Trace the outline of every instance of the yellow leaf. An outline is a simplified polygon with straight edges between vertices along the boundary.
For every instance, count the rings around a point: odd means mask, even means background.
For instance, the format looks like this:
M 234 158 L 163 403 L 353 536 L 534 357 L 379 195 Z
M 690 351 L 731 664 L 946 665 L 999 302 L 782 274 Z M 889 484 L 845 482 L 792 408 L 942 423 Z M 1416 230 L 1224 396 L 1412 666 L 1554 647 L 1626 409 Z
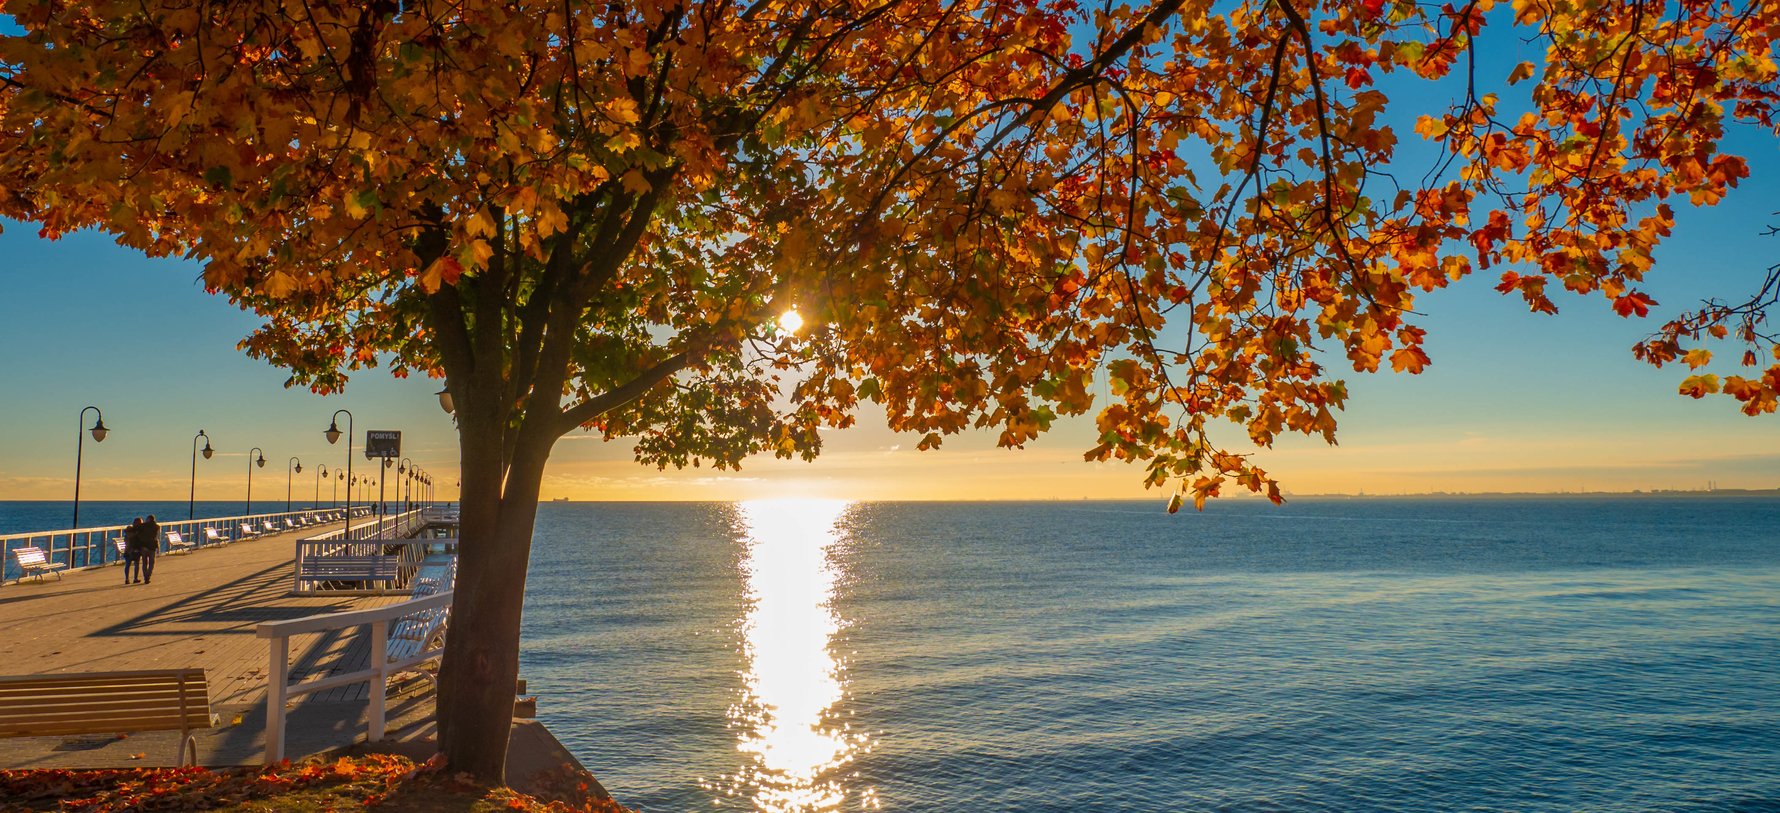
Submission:
M 466 230 L 468 234 L 474 237 L 480 237 L 492 235 L 495 230 L 495 223 L 487 208 L 485 207 L 477 210 L 472 216 L 467 224 Z
M 1679 392 L 1697 399 L 1720 391 L 1718 376 L 1711 374 L 1689 376 L 1682 382 L 1679 388 Z
M 286 298 L 294 292 L 297 286 L 295 278 L 285 272 L 275 272 L 266 280 L 265 291 L 274 298 Z
M 623 176 L 621 181 L 626 191 L 636 195 L 645 194 L 651 190 L 651 185 L 644 177 L 641 171 L 637 169 L 632 169 Z
M 635 101 L 629 98 L 618 98 L 608 102 L 604 106 L 604 110 L 608 118 L 620 124 L 634 124 L 641 120 Z
M 481 240 L 475 240 L 470 243 L 470 251 L 475 260 L 474 266 L 479 267 L 485 267 L 488 261 L 494 253 L 492 246 L 487 241 Z

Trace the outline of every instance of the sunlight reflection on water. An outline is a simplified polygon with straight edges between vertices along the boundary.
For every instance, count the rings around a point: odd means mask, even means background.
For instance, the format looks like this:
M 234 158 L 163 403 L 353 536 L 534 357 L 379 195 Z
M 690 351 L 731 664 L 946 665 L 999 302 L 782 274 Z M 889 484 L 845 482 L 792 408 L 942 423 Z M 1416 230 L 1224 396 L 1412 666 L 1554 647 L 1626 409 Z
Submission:
M 745 654 L 744 697 L 728 713 L 749 764 L 730 779 L 731 792 L 751 794 L 757 810 L 773 813 L 837 810 L 846 800 L 849 792 L 842 787 L 842 770 L 867 747 L 863 737 L 831 719 L 832 709 L 844 697 L 846 676 L 828 648 L 840 624 L 830 604 L 838 573 L 828 551 L 837 539 L 837 523 L 850 503 L 811 499 L 740 502 L 737 507 L 744 538 L 743 570 L 748 604 L 742 627 Z M 861 806 L 874 807 L 871 789 L 858 790 Z

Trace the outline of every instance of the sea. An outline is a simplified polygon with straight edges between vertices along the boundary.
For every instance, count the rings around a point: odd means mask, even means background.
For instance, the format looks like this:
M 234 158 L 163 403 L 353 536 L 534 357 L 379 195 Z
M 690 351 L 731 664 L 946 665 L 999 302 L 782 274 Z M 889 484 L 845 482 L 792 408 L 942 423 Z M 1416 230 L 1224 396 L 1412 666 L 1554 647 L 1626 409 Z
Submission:
M 731 504 L 544 503 L 537 522 L 520 664 L 545 723 L 623 804 L 646 811 L 1780 811 L 1780 499 L 1638 498 L 1292 500 L 1284 506 L 1228 499 L 1171 517 L 1156 502 L 856 503 L 795 500 Z
M 82 501 L 79 512 L 79 527 L 86 528 L 128 525 L 131 521 L 153 514 L 161 522 L 186 520 L 189 515 L 198 519 L 209 517 L 233 517 L 248 515 L 249 504 L 242 500 L 228 501 L 198 501 L 191 503 L 172 501 Z M 72 502 L 66 501 L 0 501 L 0 535 L 34 532 L 63 531 L 70 528 L 74 518 Z M 251 503 L 252 513 L 284 512 L 287 505 L 283 494 L 272 495 L 269 491 L 267 495 L 276 499 L 256 499 Z M 318 503 L 305 494 L 289 503 L 291 510 L 338 507 L 345 503 L 326 500 L 327 491 L 322 491 L 324 499 Z
M 879 503 L 795 499 L 736 503 L 546 503 L 539 506 L 520 663 L 542 720 L 621 802 L 638 811 L 1706 811 L 1780 813 L 1780 498 L 1643 496 L 1618 498 L 1295 499 L 1282 506 L 1228 499 L 1170 516 L 1159 502 Z M 0 530 L 40 514 L 64 524 L 67 504 L 0 503 Z M 113 505 L 125 519 L 150 507 Z

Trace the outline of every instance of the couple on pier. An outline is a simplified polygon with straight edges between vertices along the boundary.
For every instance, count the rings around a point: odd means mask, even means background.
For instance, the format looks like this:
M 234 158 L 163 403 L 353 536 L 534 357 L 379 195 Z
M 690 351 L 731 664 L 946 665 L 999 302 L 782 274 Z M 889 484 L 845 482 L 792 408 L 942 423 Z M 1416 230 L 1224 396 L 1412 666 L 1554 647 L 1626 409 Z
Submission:
M 146 520 L 137 517 L 124 532 L 125 584 L 151 582 L 154 565 L 159 546 L 160 525 L 151 513 Z

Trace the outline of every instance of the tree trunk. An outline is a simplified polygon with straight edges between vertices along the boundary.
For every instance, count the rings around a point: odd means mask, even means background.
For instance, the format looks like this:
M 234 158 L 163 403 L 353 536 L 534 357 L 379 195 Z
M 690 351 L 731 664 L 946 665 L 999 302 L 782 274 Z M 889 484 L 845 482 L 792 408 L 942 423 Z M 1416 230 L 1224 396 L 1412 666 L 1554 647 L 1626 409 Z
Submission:
M 459 415 L 462 485 L 458 571 L 444 655 L 441 663 L 437 713 L 441 750 L 451 770 L 468 773 L 489 784 L 504 784 L 506 755 L 518 670 L 518 653 L 525 584 L 542 471 L 549 451 L 515 454 L 511 469 L 502 477 L 502 423 L 491 416 Z

